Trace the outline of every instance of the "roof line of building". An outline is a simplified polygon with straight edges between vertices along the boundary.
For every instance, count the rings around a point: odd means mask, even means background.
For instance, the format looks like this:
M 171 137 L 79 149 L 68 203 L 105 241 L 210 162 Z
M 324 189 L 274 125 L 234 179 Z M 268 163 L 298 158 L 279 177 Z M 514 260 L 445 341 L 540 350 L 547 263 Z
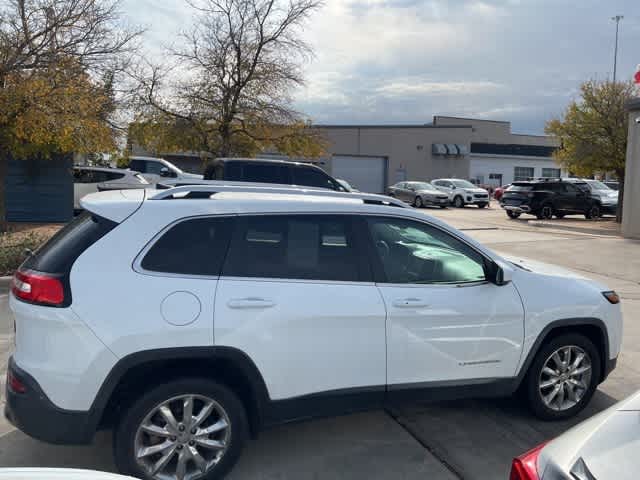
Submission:
M 479 118 L 461 117 L 456 116 L 440 115 L 434 115 L 434 122 L 436 118 L 448 118 L 460 120 L 465 120 L 478 121 L 496 123 L 506 124 L 510 124 L 511 122 L 510 121 L 506 121 L 492 120 Z
M 444 125 L 422 124 L 397 124 L 377 125 L 359 124 L 353 125 L 343 124 L 339 125 L 323 124 L 312 125 L 312 128 L 340 128 L 347 129 L 380 128 L 384 129 L 391 128 L 432 128 L 436 129 L 455 128 L 472 128 L 472 125 Z

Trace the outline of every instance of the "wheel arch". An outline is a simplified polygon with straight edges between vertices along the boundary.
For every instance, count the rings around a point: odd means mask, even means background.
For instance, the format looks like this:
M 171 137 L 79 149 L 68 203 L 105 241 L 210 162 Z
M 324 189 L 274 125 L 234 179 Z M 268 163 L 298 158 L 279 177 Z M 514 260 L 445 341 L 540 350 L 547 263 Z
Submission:
M 559 336 L 568 333 L 581 334 L 591 340 L 597 349 L 600 355 L 601 369 L 601 376 L 599 383 L 605 380 L 608 373 L 607 368 L 609 357 L 609 338 L 607 329 L 604 322 L 600 319 L 596 318 L 569 318 L 554 321 L 547 325 L 540 333 L 528 353 L 520 368 L 517 378 L 517 385 L 520 386 L 525 378 L 532 363 L 537 354 L 546 343 Z
M 118 416 L 125 409 L 143 392 L 151 386 L 161 384 L 176 378 L 202 377 L 217 381 L 232 389 L 241 399 L 248 415 L 251 432 L 255 436 L 262 426 L 265 407 L 269 401 L 269 397 L 265 382 L 254 363 L 244 352 L 232 347 L 213 346 L 215 347 L 191 347 L 158 349 L 139 352 L 124 357 L 115 365 L 101 387 L 91 408 L 90 424 L 93 431 L 112 425 Z

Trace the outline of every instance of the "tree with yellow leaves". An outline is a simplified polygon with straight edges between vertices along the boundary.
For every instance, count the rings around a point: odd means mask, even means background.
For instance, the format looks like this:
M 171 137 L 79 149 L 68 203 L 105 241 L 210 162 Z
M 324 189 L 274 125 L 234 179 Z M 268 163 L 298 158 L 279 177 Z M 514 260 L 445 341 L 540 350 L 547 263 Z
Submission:
M 571 102 L 561 118 L 548 121 L 545 131 L 561 140 L 561 148 L 556 151 L 555 156 L 558 162 L 574 174 L 584 176 L 613 172 L 619 180 L 621 187 L 619 196 L 618 221 L 621 221 L 622 204 L 624 192 L 625 163 L 628 128 L 628 115 L 626 111 L 626 104 L 634 95 L 634 85 L 630 82 L 618 82 L 589 80 L 580 86 L 581 100 Z

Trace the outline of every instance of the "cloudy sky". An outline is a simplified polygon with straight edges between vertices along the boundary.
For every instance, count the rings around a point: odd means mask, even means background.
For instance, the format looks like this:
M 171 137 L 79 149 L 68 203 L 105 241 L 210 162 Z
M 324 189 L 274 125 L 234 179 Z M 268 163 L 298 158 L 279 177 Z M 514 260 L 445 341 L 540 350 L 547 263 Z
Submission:
M 568 101 L 576 96 L 578 83 L 587 78 L 609 79 L 612 71 L 615 25 L 609 17 L 622 13 L 617 78 L 631 78 L 640 60 L 640 0 L 325 0 L 325 6 L 311 19 L 303 35 L 315 50 L 315 57 L 305 67 L 307 86 L 296 93 L 296 107 L 317 123 L 345 124 L 362 123 L 429 123 L 434 114 L 463 116 L 512 121 L 514 131 L 521 133 L 542 133 L 545 121 L 561 112 Z M 124 9 L 130 22 L 148 27 L 146 42 L 152 55 L 158 55 L 162 46 L 189 23 L 189 13 L 184 0 L 124 0 Z

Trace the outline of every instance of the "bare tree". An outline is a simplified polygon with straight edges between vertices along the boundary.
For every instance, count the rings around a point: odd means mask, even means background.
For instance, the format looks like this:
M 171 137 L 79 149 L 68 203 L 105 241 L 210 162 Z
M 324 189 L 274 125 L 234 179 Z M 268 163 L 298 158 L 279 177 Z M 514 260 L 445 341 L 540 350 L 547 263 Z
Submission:
M 169 76 L 158 67 L 151 68 L 141 81 L 140 95 L 142 119 L 158 122 L 176 122 L 189 128 L 192 148 L 223 156 L 241 151 L 254 142 L 266 143 L 301 133 L 282 127 L 300 122 L 301 118 L 291 107 L 291 93 L 293 88 L 304 84 L 300 65 L 313 54 L 311 49 L 300 37 L 301 26 L 321 4 L 320 0 L 195 0 L 189 3 L 197 14 L 197 23 L 190 31 L 183 33 L 181 46 L 170 51 L 176 63 Z

